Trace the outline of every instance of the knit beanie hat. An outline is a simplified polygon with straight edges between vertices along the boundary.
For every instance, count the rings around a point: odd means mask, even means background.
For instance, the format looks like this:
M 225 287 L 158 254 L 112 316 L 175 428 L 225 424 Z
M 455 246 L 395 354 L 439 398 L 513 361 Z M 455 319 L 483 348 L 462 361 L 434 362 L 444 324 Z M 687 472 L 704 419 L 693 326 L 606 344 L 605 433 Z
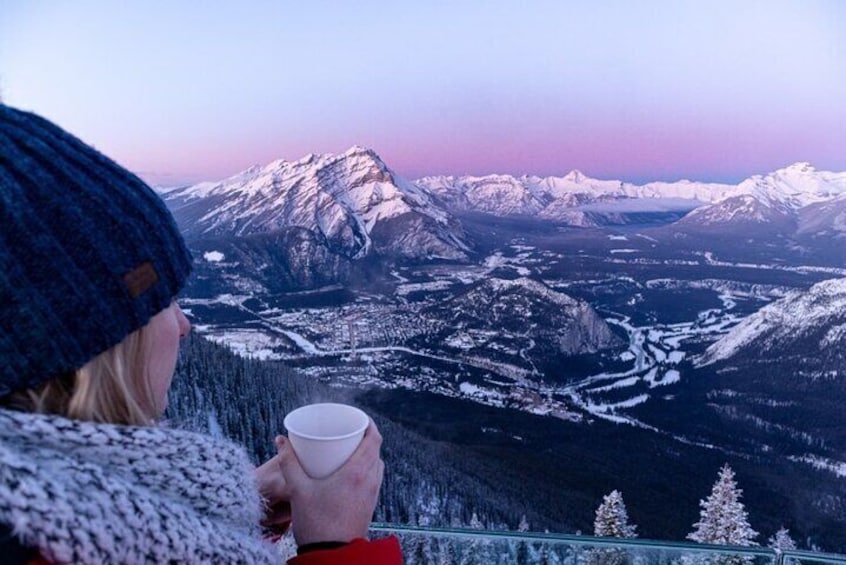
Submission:
M 160 198 L 140 179 L 44 118 L 0 104 L 0 397 L 17 390 L 38 386 L 65 372 L 76 370 L 100 353 L 112 347 L 171 303 L 191 271 L 191 257 L 172 217 Z

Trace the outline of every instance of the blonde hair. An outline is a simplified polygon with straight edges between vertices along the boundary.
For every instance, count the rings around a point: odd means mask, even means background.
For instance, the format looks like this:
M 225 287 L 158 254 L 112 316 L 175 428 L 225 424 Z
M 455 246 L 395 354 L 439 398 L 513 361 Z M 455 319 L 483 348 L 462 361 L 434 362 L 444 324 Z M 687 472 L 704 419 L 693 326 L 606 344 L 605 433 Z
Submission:
M 11 395 L 5 403 L 12 408 L 32 412 L 55 414 L 74 419 L 106 423 L 133 425 L 149 425 L 155 422 L 159 414 L 147 373 L 146 361 L 149 357 L 149 341 L 143 327 L 130 334 L 115 346 L 101 353 L 78 370 L 61 375 L 38 388 L 18 392 Z

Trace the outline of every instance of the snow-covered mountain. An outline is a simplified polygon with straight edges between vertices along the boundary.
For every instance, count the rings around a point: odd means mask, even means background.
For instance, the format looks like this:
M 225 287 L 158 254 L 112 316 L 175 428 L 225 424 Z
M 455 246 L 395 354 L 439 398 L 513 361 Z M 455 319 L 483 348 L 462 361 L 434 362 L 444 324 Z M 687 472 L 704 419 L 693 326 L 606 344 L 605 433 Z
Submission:
M 697 361 L 697 366 L 704 366 L 720 361 L 729 361 L 740 355 L 746 354 L 755 360 L 766 360 L 772 357 L 786 358 L 799 356 L 817 360 L 824 360 L 832 355 L 846 357 L 846 279 L 831 279 L 816 284 L 805 292 L 796 292 L 762 308 L 744 320 L 718 341 L 712 344 Z
M 682 226 L 706 226 L 734 224 L 795 222 L 799 210 L 833 201 L 846 195 L 846 173 L 819 172 L 807 163 L 798 163 L 765 175 L 756 175 L 737 184 L 706 183 L 683 180 L 675 182 L 655 182 L 639 185 L 613 180 L 599 180 L 588 177 L 578 171 L 572 171 L 563 177 L 511 176 L 507 175 L 469 176 L 438 176 L 421 178 L 414 183 L 437 195 L 454 210 L 479 212 L 500 216 L 518 216 L 535 217 L 583 226 L 595 225 L 617 214 L 636 211 L 693 211 L 682 220 Z
M 636 185 L 619 181 L 593 179 L 575 170 L 562 177 L 514 176 L 507 175 L 471 176 L 443 176 L 425 177 L 414 182 L 419 186 L 430 190 L 457 211 L 481 212 L 498 216 L 527 216 L 585 226 L 596 225 L 596 215 L 632 211 L 690 210 L 707 202 L 713 202 L 729 194 L 737 188 L 733 185 L 695 182 L 684 180 L 673 183 L 658 182 Z M 630 201 L 649 198 L 651 206 L 640 203 L 631 207 Z
M 202 183 L 169 191 L 163 194 L 188 238 L 197 239 L 225 236 L 243 237 L 297 228 L 311 231 L 334 251 L 352 259 L 362 258 L 374 251 L 380 254 L 413 258 L 434 258 L 463 259 L 470 248 L 460 224 L 425 191 L 395 174 L 372 150 L 356 146 L 339 155 L 310 155 L 293 162 L 278 160 L 264 166 L 256 166 L 222 181 Z
M 685 226 L 716 226 L 729 224 L 791 224 L 795 226 L 801 210 L 834 201 L 846 195 L 846 173 L 837 173 L 817 171 L 808 163 L 797 163 L 764 176 L 756 175 L 739 183 L 730 193 L 709 205 L 694 210 L 679 223 Z

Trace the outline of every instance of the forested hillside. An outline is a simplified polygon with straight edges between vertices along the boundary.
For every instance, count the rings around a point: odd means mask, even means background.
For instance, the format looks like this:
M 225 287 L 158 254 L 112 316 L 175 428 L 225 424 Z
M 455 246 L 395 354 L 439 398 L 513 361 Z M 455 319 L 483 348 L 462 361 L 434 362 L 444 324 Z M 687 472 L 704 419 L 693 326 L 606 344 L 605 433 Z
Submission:
M 625 448 L 639 442 L 635 428 L 595 424 L 594 432 L 604 438 L 592 446 L 590 437 L 577 434 L 578 427 L 550 428 L 548 419 L 487 407 L 477 407 L 469 423 L 456 421 L 456 411 L 468 411 L 466 401 L 416 393 L 338 386 L 331 374 L 313 376 L 279 362 L 245 359 L 201 337 L 194 336 L 186 340 L 170 394 L 169 425 L 192 428 L 228 437 L 243 444 L 257 463 L 272 455 L 274 435 L 284 432 L 282 422 L 287 411 L 309 402 L 338 401 L 359 405 L 374 417 L 385 439 L 383 446 L 386 473 L 375 521 L 431 527 L 457 526 L 493 530 L 526 530 L 592 534 L 593 511 L 602 500 L 602 489 L 620 487 L 633 502 L 631 511 L 644 536 L 681 539 L 695 521 L 697 500 L 707 492 L 707 484 L 692 484 L 692 465 L 714 466 L 726 455 L 688 447 L 675 461 L 657 451 L 642 452 Z M 405 535 L 404 548 L 408 563 L 451 562 L 473 556 L 478 563 L 555 562 L 566 549 L 513 542 L 489 543 Z M 679 510 L 671 518 L 679 522 L 680 535 L 664 536 L 655 518 L 663 513 L 648 502 L 655 492 L 649 479 L 623 474 L 624 468 L 645 468 L 642 459 L 661 462 L 663 480 L 673 487 L 672 496 L 679 501 Z M 762 521 L 771 511 L 757 484 L 745 484 L 754 525 L 768 535 L 774 527 Z M 538 457 L 554 459 L 569 483 L 556 480 L 543 485 L 537 475 L 542 470 L 521 445 L 538 447 Z M 510 444 L 484 426 L 520 429 L 526 436 Z M 546 437 L 554 431 L 555 451 L 542 450 L 534 437 Z M 614 437 L 620 443 L 619 450 L 599 449 Z M 611 463 L 622 453 L 630 454 L 623 465 Z M 567 488 L 571 484 L 582 484 L 582 489 Z
M 257 463 L 273 455 L 273 436 L 284 432 L 282 422 L 287 412 L 303 404 L 321 401 L 347 402 L 361 405 L 374 417 L 384 437 L 383 456 L 386 462 L 386 475 L 376 519 L 385 522 L 434 526 L 469 525 L 474 514 L 477 522 L 489 528 L 516 529 L 523 515 L 538 524 L 543 519 L 523 502 L 511 500 L 500 491 L 478 479 L 480 463 L 468 458 L 457 469 L 454 463 L 460 459 L 454 446 L 429 440 L 383 417 L 369 407 L 364 391 L 335 386 L 322 379 L 303 375 L 280 362 L 252 360 L 236 356 L 227 349 L 195 335 L 185 341 L 170 394 L 168 416 L 171 425 L 196 429 L 228 437 L 243 444 Z

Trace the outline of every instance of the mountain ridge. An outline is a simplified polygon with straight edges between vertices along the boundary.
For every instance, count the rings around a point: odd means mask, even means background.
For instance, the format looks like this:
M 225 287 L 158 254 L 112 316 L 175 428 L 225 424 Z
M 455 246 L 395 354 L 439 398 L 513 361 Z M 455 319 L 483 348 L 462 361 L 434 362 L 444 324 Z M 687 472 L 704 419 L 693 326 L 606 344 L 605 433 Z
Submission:
M 696 362 L 697 366 L 702 367 L 721 361 L 729 361 L 737 355 L 753 349 L 756 355 L 776 348 L 795 349 L 794 344 L 805 341 L 806 337 L 816 345 L 816 350 L 820 351 L 846 343 L 846 279 L 839 278 L 826 280 L 813 285 L 809 290 L 796 292 L 763 307 L 757 312 L 749 316 L 718 341 L 710 345 Z M 824 334 L 812 335 L 822 329 L 826 329 Z M 806 353 L 813 356 L 813 347 Z
M 598 205 L 635 199 L 651 201 L 660 212 L 668 200 L 688 202 L 687 210 L 704 211 L 692 213 L 687 223 L 710 225 L 725 220 L 732 224 L 742 217 L 754 222 L 770 221 L 774 215 L 790 216 L 803 207 L 826 202 L 846 194 L 846 173 L 818 171 L 808 163 L 799 162 L 764 175 L 755 175 L 736 184 L 700 182 L 684 179 L 674 182 L 656 181 L 639 185 L 617 180 L 603 180 L 591 178 L 574 169 L 562 177 L 516 176 L 499 174 L 480 176 L 428 176 L 414 181 L 431 191 L 456 210 L 481 212 L 501 216 L 530 216 L 587 227 L 597 224 L 586 212 Z M 776 210 L 765 214 L 754 208 L 763 207 Z
M 471 249 L 454 215 L 469 212 L 505 217 L 530 217 L 582 227 L 625 223 L 625 212 L 678 212 L 679 227 L 707 228 L 711 226 L 786 224 L 805 233 L 821 223 L 820 231 L 833 231 L 827 223 L 815 217 L 815 211 L 834 224 L 846 223 L 846 205 L 835 213 L 824 205 L 846 198 L 846 172 L 819 171 L 807 162 L 798 162 L 765 174 L 753 175 L 736 184 L 686 180 L 649 182 L 642 184 L 591 178 L 575 168 L 563 176 L 511 175 L 434 175 L 408 181 L 390 169 L 373 149 L 356 144 L 341 154 L 308 154 L 296 160 L 277 159 L 264 166 L 256 165 L 220 181 L 200 183 L 161 192 L 175 209 L 198 207 L 198 201 L 221 203 L 192 218 L 194 227 L 187 235 L 251 234 L 292 225 L 314 230 L 355 259 L 368 255 L 373 247 L 370 235 L 376 223 L 409 214 L 418 218 L 415 227 L 431 236 L 423 247 L 431 256 L 463 260 Z M 407 245 L 398 250 L 400 255 L 419 256 L 419 246 Z M 393 237 L 397 230 L 385 230 Z M 846 231 L 835 226 L 833 232 Z
M 331 248 L 352 259 L 361 259 L 374 251 L 408 257 L 435 257 L 463 260 L 470 249 L 459 223 L 424 191 L 394 173 L 372 150 L 359 146 L 354 146 L 342 154 L 308 155 L 296 161 L 276 160 L 264 166 L 254 166 L 221 181 L 201 183 L 167 191 L 164 196 L 178 218 L 186 218 L 184 232 L 189 239 L 227 235 L 241 237 L 297 227 L 311 230 L 325 240 Z M 377 226 L 400 220 L 406 233 L 410 228 L 421 233 L 419 238 L 375 240 L 372 235 Z

